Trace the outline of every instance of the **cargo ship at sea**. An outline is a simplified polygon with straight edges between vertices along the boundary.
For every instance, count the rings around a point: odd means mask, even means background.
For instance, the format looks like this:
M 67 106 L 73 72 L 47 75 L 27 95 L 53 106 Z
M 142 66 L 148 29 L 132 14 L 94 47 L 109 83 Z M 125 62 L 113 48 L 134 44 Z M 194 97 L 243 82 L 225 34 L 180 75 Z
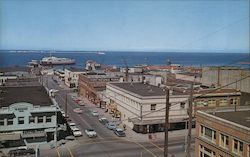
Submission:
M 66 58 L 62 58 L 51 56 L 50 57 L 46 57 L 42 58 L 42 60 L 40 62 L 41 65 L 70 65 L 75 64 L 75 59 Z

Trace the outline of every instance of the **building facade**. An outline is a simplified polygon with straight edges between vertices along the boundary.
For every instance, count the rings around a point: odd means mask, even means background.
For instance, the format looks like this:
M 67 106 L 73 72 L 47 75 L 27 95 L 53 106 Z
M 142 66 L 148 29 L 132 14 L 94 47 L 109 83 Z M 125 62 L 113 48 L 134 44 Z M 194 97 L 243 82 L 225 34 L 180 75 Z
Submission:
M 106 83 L 111 82 L 118 82 L 120 78 L 121 77 L 115 76 L 111 76 L 104 74 L 93 74 L 87 73 L 89 74 L 80 74 L 79 76 L 79 80 L 78 84 L 79 84 L 78 90 L 79 95 L 80 95 L 87 98 L 91 101 L 96 104 L 100 102 L 100 97 L 102 97 L 98 94 L 104 92 L 106 88 Z M 100 94 L 102 95 L 104 94 Z
M 166 98 L 166 94 L 164 90 L 160 87 L 142 83 L 107 83 L 106 95 L 110 100 L 109 105 L 113 112 L 117 111 L 121 113 L 120 117 L 122 122 L 131 128 L 136 132 L 140 133 L 144 133 L 159 132 L 164 131 L 165 116 Z M 170 108 L 170 130 L 176 129 L 180 127 L 179 125 L 183 125 L 185 127 L 184 119 L 188 118 L 186 110 L 188 105 L 182 102 L 187 102 L 187 97 L 183 95 L 170 95 L 170 103 L 172 104 Z
M 215 86 L 213 87 L 223 86 L 227 84 L 229 84 L 238 80 L 244 79 L 241 81 L 239 81 L 228 86 L 228 88 L 233 88 L 239 90 L 243 92 L 250 93 L 250 77 L 246 77 L 249 76 L 250 76 L 250 70 L 242 69 L 241 69 L 237 67 L 204 67 L 202 70 L 202 84 L 209 86 Z
M 86 70 L 73 68 L 68 68 L 67 70 L 67 68 L 64 70 L 65 74 L 65 83 L 68 87 L 72 88 L 76 87 L 77 89 L 78 85 L 79 74 L 85 74 L 86 72 Z
M 198 111 L 196 115 L 196 129 L 195 150 L 195 156 L 198 157 L 250 157 L 250 122 L 249 120 L 250 110 L 246 110 L 244 111 L 239 111 L 219 112 L 207 113 L 202 111 Z
M 7 107 L 2 107 L 0 110 L 0 141 L 2 141 L 2 145 L 8 144 L 9 145 L 13 144 L 13 141 L 19 141 L 19 142 L 23 141 L 26 145 L 30 143 L 37 143 L 54 141 L 56 138 L 56 133 L 57 119 L 56 114 L 58 109 L 55 105 L 49 106 L 35 106 L 32 104 L 24 102 L 15 103 Z M 12 138 L 9 139 L 7 135 L 12 135 Z M 12 143 L 7 141 L 11 139 Z

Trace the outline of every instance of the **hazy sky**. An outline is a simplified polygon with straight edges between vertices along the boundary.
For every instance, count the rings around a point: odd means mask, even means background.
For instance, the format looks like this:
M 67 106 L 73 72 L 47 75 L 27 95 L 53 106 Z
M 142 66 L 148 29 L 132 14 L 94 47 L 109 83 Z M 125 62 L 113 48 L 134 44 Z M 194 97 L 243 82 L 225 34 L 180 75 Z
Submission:
M 76 0 L 72 1 L 48 0 L 11 0 L 7 1 L 0 0 L 0 49 L 49 49 L 72 50 L 129 50 L 152 51 L 169 51 L 173 50 L 182 51 L 208 51 L 212 50 L 225 51 L 232 51 L 236 50 L 249 51 L 249 0 L 179 0 L 175 1 L 171 0 L 123 0 L 113 1 L 101 0 Z

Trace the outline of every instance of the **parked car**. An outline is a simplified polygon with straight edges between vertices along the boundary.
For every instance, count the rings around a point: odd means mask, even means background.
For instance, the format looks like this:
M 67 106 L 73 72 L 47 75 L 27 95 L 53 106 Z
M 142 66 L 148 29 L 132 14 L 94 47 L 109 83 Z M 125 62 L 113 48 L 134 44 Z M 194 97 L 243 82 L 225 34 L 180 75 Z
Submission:
M 80 108 L 77 108 L 73 109 L 74 112 L 79 114 L 83 113 L 83 109 L 82 111 Z
M 111 130 L 115 130 L 116 128 L 116 123 L 114 122 L 108 122 L 110 123 L 106 123 L 106 127 Z
M 9 154 L 11 157 L 20 155 L 24 155 L 35 154 L 35 150 L 32 148 L 21 147 L 15 150 L 11 150 L 10 149 Z
M 71 128 L 73 132 L 73 135 L 76 137 L 82 136 L 82 132 L 78 129 L 80 128 L 74 127 Z
M 87 135 L 87 136 L 91 138 L 92 137 L 97 137 L 97 134 L 95 130 L 93 129 L 86 129 L 85 132 Z
M 106 125 L 106 123 L 110 122 L 106 119 L 108 118 L 103 117 L 99 119 L 99 122 L 104 125 Z
M 94 110 L 91 112 L 92 116 L 97 117 L 99 116 L 99 113 L 96 111 Z
M 76 125 L 76 124 L 72 122 L 70 123 L 68 123 L 68 124 L 71 129 L 77 126 Z
M 1 150 L 0 153 L 0 157 L 6 157 L 6 156 Z
M 78 105 L 83 106 L 85 106 L 84 101 L 80 101 L 79 100 Z
M 126 135 L 123 129 L 119 128 L 116 128 L 114 131 L 115 134 L 120 137 L 125 137 Z

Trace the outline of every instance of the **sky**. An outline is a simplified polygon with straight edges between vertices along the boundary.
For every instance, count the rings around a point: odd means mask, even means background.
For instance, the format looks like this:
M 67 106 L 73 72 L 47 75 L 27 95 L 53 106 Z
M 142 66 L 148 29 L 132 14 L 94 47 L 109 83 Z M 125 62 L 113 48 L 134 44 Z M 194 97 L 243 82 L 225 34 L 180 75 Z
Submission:
M 34 50 L 45 49 L 49 50 L 108 51 L 188 51 L 208 52 L 211 51 L 217 52 L 249 52 L 249 0 L 179 0 L 175 1 L 171 0 L 109 0 L 30 0 L 0 0 L 0 49 L 20 49 L 25 50 L 30 49 Z

